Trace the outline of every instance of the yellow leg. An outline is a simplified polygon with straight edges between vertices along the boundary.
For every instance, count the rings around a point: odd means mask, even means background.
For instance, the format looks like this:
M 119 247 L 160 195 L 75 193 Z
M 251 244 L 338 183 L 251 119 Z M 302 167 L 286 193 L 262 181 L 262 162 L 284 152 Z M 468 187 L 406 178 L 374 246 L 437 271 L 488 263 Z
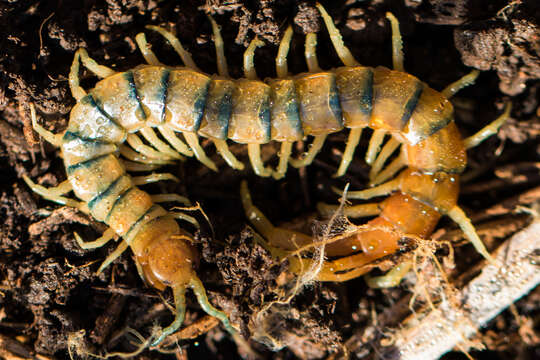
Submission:
M 464 144 L 467 149 L 477 146 L 479 144 L 487 138 L 497 133 L 499 129 L 506 121 L 510 116 L 511 109 L 512 107 L 510 102 L 506 103 L 504 112 L 496 120 L 489 124 L 478 132 L 464 140 Z
M 250 44 L 244 53 L 243 57 L 244 65 L 243 63 L 244 69 L 244 74 L 246 78 L 254 80 L 258 79 L 254 65 L 253 57 L 254 58 L 255 49 L 264 45 L 264 42 L 256 37 L 250 42 Z
M 376 185 L 381 183 L 393 177 L 397 172 L 403 168 L 406 164 L 405 156 L 402 151 L 399 156 L 395 159 L 370 182 L 370 185 Z
M 156 182 L 168 180 L 171 180 L 175 182 L 179 182 L 179 179 L 175 176 L 169 173 L 154 173 L 149 175 L 132 177 L 132 180 L 134 184 L 138 186 Z
M 354 153 L 357 146 L 360 140 L 362 132 L 362 128 L 352 128 L 347 141 L 345 150 L 339 167 L 336 173 L 333 177 L 339 177 L 344 175 L 348 168 L 353 158 Z
M 217 167 L 213 161 L 208 158 L 201 146 L 198 139 L 198 134 L 189 132 L 184 132 L 183 135 L 186 141 L 193 151 L 197 159 L 203 164 L 212 170 L 217 172 Z
M 366 154 L 365 160 L 368 165 L 372 165 L 377 155 L 384 140 L 385 135 L 387 131 L 378 129 L 374 131 L 370 140 Z
M 123 145 L 119 146 L 119 151 L 122 156 L 129 160 L 136 162 L 145 164 L 154 165 L 154 166 L 159 165 L 172 164 L 173 162 L 169 160 L 165 160 L 152 158 L 149 158 L 134 151 L 134 150 L 123 144 Z
M 258 176 L 265 177 L 269 177 L 272 173 L 272 169 L 268 168 L 265 168 L 263 162 L 261 158 L 260 149 L 260 144 L 248 144 L 248 155 L 252 166 L 254 171 Z
M 336 51 L 342 62 L 347 66 L 355 66 L 359 65 L 352 55 L 349 49 L 345 46 L 340 33 L 338 29 L 336 28 L 332 19 L 320 3 L 316 3 L 316 6 L 321 14 L 321 15 L 326 26 L 331 40 Z
M 399 71 L 404 72 L 404 65 L 403 44 L 398 21 L 392 13 L 388 12 L 386 14 L 386 18 L 390 21 L 391 25 L 392 33 L 392 47 L 393 69 Z
M 99 274 L 108 266 L 113 262 L 119 257 L 120 257 L 125 250 L 127 250 L 128 246 L 128 245 L 125 241 L 121 241 L 119 245 L 104 261 L 96 273 Z
M 227 62 L 224 53 L 224 43 L 220 31 L 218 24 L 215 21 L 211 15 L 207 15 L 211 23 L 213 32 L 216 53 L 218 72 L 220 76 L 229 77 Z
M 464 76 L 455 82 L 446 87 L 441 93 L 448 99 L 449 99 L 459 91 L 464 88 L 468 86 L 473 84 L 479 75 L 480 72 L 477 70 L 473 70 L 468 74 Z
M 84 203 L 68 198 L 60 196 L 67 193 L 72 190 L 71 184 L 67 180 L 63 182 L 56 187 L 50 188 L 45 187 L 32 182 L 28 176 L 23 175 L 23 179 L 33 192 L 34 192 L 46 199 L 57 203 L 63 205 L 69 206 L 80 209 L 85 212 L 88 212 Z
M 193 217 L 183 213 L 179 212 L 168 212 L 170 213 L 168 214 L 177 219 L 186 221 L 192 224 L 193 225 L 198 229 L 200 229 L 200 226 L 197 220 Z
M 34 104 L 30 102 L 30 109 L 33 129 L 48 142 L 52 144 L 57 147 L 60 147 L 62 144 L 62 134 L 54 134 L 50 132 L 37 123 L 37 118 Z
M 155 148 L 161 153 L 169 156 L 179 160 L 184 160 L 185 158 L 178 152 L 173 149 L 164 142 L 158 138 L 155 132 L 152 128 L 148 127 L 143 127 L 140 131 L 144 138 Z
M 160 66 L 164 66 L 157 58 L 153 51 L 151 49 L 151 45 L 147 43 L 146 37 L 144 33 L 140 33 L 136 35 L 135 39 L 139 49 L 145 60 L 148 64 L 153 65 Z
M 78 245 L 83 249 L 87 250 L 89 249 L 93 249 L 101 247 L 108 243 L 110 240 L 114 238 L 116 234 L 113 230 L 109 228 L 105 231 L 101 237 L 93 241 L 89 242 L 84 242 L 82 238 L 75 231 L 74 236 Z
M 274 179 L 278 180 L 284 177 L 287 170 L 288 165 L 292 150 L 293 142 L 282 142 L 279 154 L 279 163 L 276 171 L 273 172 L 272 175 Z
M 346 195 L 348 199 L 363 199 L 361 200 L 369 199 L 374 197 L 387 195 L 399 189 L 401 180 L 399 179 L 394 179 L 392 180 L 377 186 L 367 189 L 359 191 L 347 191 Z M 340 195 L 343 195 L 343 190 L 333 187 L 333 191 L 334 191 Z
M 398 286 L 401 281 L 405 275 L 409 272 L 412 267 L 412 261 L 406 261 L 397 265 L 384 275 L 372 277 L 373 276 L 366 275 L 365 278 L 367 285 L 371 288 L 387 288 L 394 287 Z
M 322 70 L 319 66 L 316 54 L 317 37 L 317 33 L 310 33 L 306 35 L 305 42 L 305 57 L 309 72 L 318 72 Z
M 343 216 L 350 218 L 356 218 L 372 216 L 380 214 L 381 211 L 378 203 L 369 203 L 365 204 L 361 204 L 352 206 L 343 206 Z M 339 209 L 339 205 L 332 205 L 321 202 L 317 204 L 317 209 L 320 214 L 324 216 L 332 216 Z
M 140 137 L 132 133 L 133 134 L 128 134 L 126 142 L 137 152 L 149 158 L 164 160 L 174 160 L 175 158 L 170 155 L 162 153 L 153 149 L 153 148 L 149 146 L 144 144 L 140 138 Z
M 289 25 L 286 30 L 282 39 L 279 46 L 278 54 L 276 58 L 276 72 L 278 78 L 284 78 L 288 76 L 288 69 L 287 58 L 293 33 L 293 29 L 291 25 Z
M 313 143 L 310 145 L 309 150 L 305 156 L 301 159 L 292 159 L 291 157 L 290 162 L 292 166 L 298 168 L 307 166 L 311 164 L 316 156 L 323 146 L 327 136 L 326 134 L 320 135 L 314 137 Z
M 163 329 L 157 334 L 156 339 L 152 341 L 151 346 L 156 346 L 160 344 L 167 336 L 173 333 L 179 329 L 182 324 L 184 320 L 186 308 L 185 294 L 185 290 L 186 290 L 184 286 L 177 286 L 172 288 L 174 297 L 175 305 L 175 318 L 171 324 L 167 327 Z
M 386 161 L 399 146 L 401 142 L 392 137 L 383 147 L 378 157 L 374 161 L 369 174 L 370 181 L 373 181 L 379 173 L 383 167 Z
M 164 29 L 157 26 L 149 25 L 145 28 L 158 32 L 161 35 L 166 38 L 166 39 L 171 45 L 177 53 L 181 58 L 185 66 L 195 70 L 200 71 L 199 70 L 194 62 L 190 53 L 184 49 L 181 43 L 178 38 L 171 33 Z
M 464 233 L 466 238 L 470 241 L 475 248 L 483 257 L 489 261 L 494 261 L 481 240 L 478 236 L 473 225 L 462 209 L 455 205 L 446 215 L 450 217 L 453 221 L 457 223 Z
M 98 64 L 94 59 L 90 58 L 86 50 L 80 47 L 75 54 L 73 62 L 71 68 L 69 76 L 69 82 L 73 97 L 78 101 L 87 94 L 86 93 L 79 84 L 79 59 L 85 67 L 99 77 L 104 78 L 108 77 L 115 74 L 115 71 L 105 66 Z
M 156 164 L 145 164 L 134 162 L 127 160 L 123 160 L 122 162 L 125 169 L 129 172 L 137 172 L 152 171 L 157 169 L 162 165 Z
M 237 159 L 231 152 L 227 144 L 226 140 L 214 139 L 213 138 L 214 145 L 215 143 L 216 148 L 220 154 L 230 167 L 231 167 L 237 170 L 243 170 L 244 168 L 244 164 Z
M 193 151 L 182 141 L 176 136 L 176 133 L 165 125 L 166 126 L 162 126 L 156 127 L 162 135 L 169 143 L 175 149 L 180 153 L 184 155 L 189 157 L 193 156 Z
M 151 198 L 154 203 L 173 202 L 178 202 L 183 204 L 187 206 L 191 206 L 191 202 L 187 197 L 181 196 L 177 194 L 157 194 L 155 195 L 151 195 Z

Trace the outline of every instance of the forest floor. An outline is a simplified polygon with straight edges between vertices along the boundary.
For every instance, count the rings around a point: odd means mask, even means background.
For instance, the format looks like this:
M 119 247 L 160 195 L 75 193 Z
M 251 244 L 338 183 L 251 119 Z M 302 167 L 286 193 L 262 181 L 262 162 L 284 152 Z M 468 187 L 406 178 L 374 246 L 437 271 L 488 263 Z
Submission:
M 275 77 L 274 64 L 278 43 L 288 23 L 295 26 L 289 61 L 291 73 L 307 71 L 303 55 L 304 33 L 319 32 L 318 59 L 323 70 L 341 65 L 312 2 L 268 0 L 256 1 L 224 0 L 191 1 L 124 0 L 78 1 L 46 0 L 9 0 L 0 4 L 0 138 L 0 357 L 43 359 L 83 358 L 87 355 L 135 351 L 138 340 L 128 328 L 148 336 L 155 325 L 165 326 L 171 319 L 171 293 L 162 294 L 143 285 L 128 251 L 98 276 L 94 272 L 113 246 L 87 252 L 79 248 L 72 234 L 76 231 L 87 241 L 99 236 L 106 227 L 80 212 L 45 200 L 34 194 L 22 180 L 24 174 L 43 186 L 55 186 L 67 178 L 58 150 L 32 133 L 29 103 L 36 105 L 40 123 L 53 132 L 64 131 L 73 103 L 67 79 L 75 50 L 83 46 L 100 63 L 121 71 L 144 63 L 133 38 L 150 23 L 174 30 L 201 70 L 215 74 L 216 66 L 212 29 L 204 11 L 213 15 L 222 30 L 231 77 L 242 77 L 242 54 L 255 34 L 267 44 L 256 51 L 255 62 L 259 78 Z M 242 209 L 239 194 L 240 180 L 247 179 L 255 203 L 276 225 L 285 223 L 319 237 L 322 231 L 315 207 L 318 202 L 338 203 L 330 186 L 365 188 L 369 169 L 363 159 L 369 137 L 364 135 L 346 177 L 334 179 L 348 133 L 333 133 L 312 165 L 304 170 L 289 169 L 283 181 L 257 177 L 249 166 L 243 172 L 229 168 L 207 140 L 201 143 L 220 169 L 216 174 L 193 158 L 166 168 L 182 181 L 148 186 L 150 193 L 178 193 L 200 203 L 209 220 L 194 212 L 202 227 L 195 235 L 203 258 L 198 272 L 213 303 L 227 313 L 262 359 L 390 359 L 391 335 L 410 314 L 409 305 L 416 279 L 408 275 L 401 286 L 382 290 L 370 289 L 362 278 L 342 283 L 312 283 L 282 304 L 268 305 L 283 299 L 282 289 L 295 279 L 256 242 Z M 513 104 L 511 118 L 497 134 L 468 152 L 468 168 L 463 178 L 459 202 L 471 218 L 490 251 L 532 222 L 532 216 L 515 210 L 521 207 L 538 208 L 540 193 L 540 8 L 537 0 L 457 0 L 349 1 L 323 1 L 356 59 L 365 66 L 391 66 L 391 32 L 384 13 L 391 11 L 401 22 L 406 70 L 439 91 L 475 68 L 483 71 L 475 84 L 460 92 L 453 100 L 457 125 L 466 137 L 497 118 L 507 100 Z M 473 343 L 484 345 L 485 351 L 470 350 L 474 359 L 540 359 L 540 291 L 538 287 L 479 331 Z M 137 358 L 232 359 L 248 356 L 189 296 L 185 328 L 171 354 L 146 349 Z M 441 220 L 433 239 L 452 241 L 456 262 L 447 276 L 457 290 L 479 271 L 482 260 L 449 219 Z M 154 34 L 147 34 L 155 52 L 168 66 L 181 63 L 169 45 Z M 263 160 L 276 166 L 278 146 L 271 144 L 263 147 Z M 249 163 L 245 145 L 235 144 L 230 148 L 243 163 Z M 97 79 L 83 71 L 82 85 L 90 89 Z M 457 348 L 443 359 L 466 359 L 466 355 Z

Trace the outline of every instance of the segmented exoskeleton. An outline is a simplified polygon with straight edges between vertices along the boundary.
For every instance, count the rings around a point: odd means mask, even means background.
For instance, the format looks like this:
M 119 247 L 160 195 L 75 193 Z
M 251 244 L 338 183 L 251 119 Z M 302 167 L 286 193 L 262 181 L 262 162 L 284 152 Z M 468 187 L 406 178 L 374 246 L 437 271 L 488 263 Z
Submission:
M 287 29 L 280 45 L 276 62 L 278 78 L 261 81 L 257 79 L 253 64 L 254 50 L 263 43 L 255 38 L 244 54 L 244 79 L 229 79 L 221 36 L 216 23 L 211 19 L 215 39 L 219 75 L 208 75 L 198 70 L 190 55 L 172 34 L 155 26 L 147 27 L 165 36 L 183 60 L 185 67 L 171 67 L 161 64 L 148 46 L 144 34 L 137 34 L 136 41 L 148 64 L 123 72 L 117 72 L 92 60 L 83 48 L 76 52 L 69 79 L 72 92 L 77 102 L 71 112 L 68 127 L 62 134 L 54 135 L 39 126 L 33 113 L 34 129 L 50 142 L 61 148 L 68 179 L 56 188 L 46 189 L 25 179 L 32 189 L 48 199 L 79 208 L 110 227 L 99 240 L 86 244 L 76 237 L 83 248 L 98 248 L 117 235 L 123 238 L 120 245 L 103 264 L 100 270 L 130 247 L 133 252 L 140 275 L 150 285 L 161 290 L 171 286 L 175 297 L 176 315 L 174 322 L 154 338 L 155 345 L 182 324 L 185 308 L 184 290 L 191 286 L 205 311 L 221 320 L 230 333 L 235 333 L 225 314 L 212 307 L 194 270 L 198 257 L 191 245 L 192 236 L 178 226 L 174 218 L 191 219 L 183 214 L 168 212 L 155 203 L 165 201 L 186 201 L 176 194 L 151 195 L 136 187 L 149 182 L 174 178 L 170 173 L 132 177 L 125 171 L 147 171 L 193 154 L 203 163 L 216 171 L 215 165 L 204 153 L 198 141 L 198 135 L 212 140 L 221 154 L 233 168 L 244 168 L 228 149 L 226 140 L 247 144 L 249 157 L 256 173 L 262 176 L 284 177 L 289 162 L 296 167 L 308 165 L 323 145 L 326 135 L 346 127 L 351 129 L 344 156 L 337 175 L 345 173 L 360 137 L 362 127 L 374 129 L 367 156 L 368 163 L 373 164 L 372 181 L 378 183 L 390 178 L 404 165 L 414 169 L 403 173 L 395 180 L 358 194 L 369 197 L 400 189 L 408 199 L 394 195 L 387 200 L 390 208 L 406 202 L 428 203 L 434 213 L 446 213 L 460 224 L 477 249 L 488 256 L 468 219 L 456 205 L 458 175 L 465 167 L 465 146 L 453 121 L 452 107 L 447 98 L 460 88 L 471 82 L 474 74 L 464 78 L 439 94 L 403 70 L 397 21 L 389 14 L 394 31 L 394 71 L 383 67 L 371 68 L 358 65 L 342 41 L 339 32 L 322 6 L 317 4 L 338 54 L 346 66 L 328 71 L 320 71 L 315 54 L 316 34 L 306 36 L 306 56 L 309 72 L 289 77 L 286 59 L 293 27 Z M 260 157 L 260 145 L 271 141 L 281 142 L 280 162 L 276 171 L 265 168 Z M 88 92 L 79 87 L 79 62 L 103 79 Z M 314 136 L 312 147 L 303 159 L 290 159 L 293 141 L 302 141 L 308 135 Z M 380 173 L 384 163 L 400 143 L 404 144 L 399 157 Z M 494 125 L 482 135 L 475 135 L 465 143 L 479 142 L 497 129 Z M 246 187 L 242 195 L 248 213 L 257 210 L 250 204 Z M 351 255 L 351 246 L 339 247 L 335 255 Z M 376 159 L 385 134 L 393 135 Z M 81 202 L 61 196 L 72 190 Z M 382 238 L 379 250 L 394 251 Z M 417 184 L 415 176 L 422 178 L 420 189 L 402 184 Z M 351 267 L 357 270 L 370 262 L 365 259 Z M 157 135 L 156 128 L 168 144 Z M 178 136 L 181 132 L 187 145 Z M 361 214 L 377 212 L 372 209 Z

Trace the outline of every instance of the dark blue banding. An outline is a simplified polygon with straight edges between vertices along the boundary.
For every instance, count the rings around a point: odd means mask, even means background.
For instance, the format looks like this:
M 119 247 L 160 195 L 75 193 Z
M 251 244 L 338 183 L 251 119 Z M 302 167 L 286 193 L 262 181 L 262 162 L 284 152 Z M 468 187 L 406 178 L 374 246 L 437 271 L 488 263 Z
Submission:
M 428 137 L 436 133 L 447 126 L 452 120 L 452 115 L 451 115 L 447 117 L 442 121 L 437 123 L 433 123 L 430 127 L 430 131 L 427 135 L 427 137 Z
M 220 127 L 222 133 L 221 135 L 221 139 L 226 139 L 228 135 L 229 122 L 231 117 L 232 109 L 232 88 L 230 92 L 224 94 L 218 107 L 217 121 Z
M 261 104 L 261 108 L 259 112 L 259 119 L 265 132 L 265 136 L 264 141 L 269 142 L 271 139 L 271 127 L 270 108 L 269 110 L 270 103 L 269 94 L 266 94 L 266 96 Z
M 373 91 L 373 77 L 374 77 L 372 69 L 368 67 L 365 85 L 365 90 L 360 100 L 360 109 L 363 113 L 367 115 L 371 115 L 372 111 Z
M 286 110 L 287 118 L 291 125 L 291 127 L 295 128 L 298 133 L 303 137 L 304 135 L 299 113 L 297 96 L 294 85 L 289 89 L 288 100 L 288 104 Z
M 80 102 L 88 104 L 93 107 L 97 109 L 101 115 L 111 122 L 112 124 L 122 130 L 124 130 L 122 126 L 114 120 L 114 118 L 107 113 L 105 111 L 102 106 L 101 102 L 96 98 L 94 98 L 92 94 L 89 94 L 82 98 Z
M 123 237 L 124 238 L 129 238 L 130 233 L 144 218 L 144 217 L 152 211 L 154 210 L 159 206 L 154 204 L 141 216 L 135 221 Z
M 112 143 L 108 142 L 98 139 L 84 137 L 77 133 L 69 131 L 66 131 L 63 137 L 63 141 L 65 142 L 69 142 L 75 140 L 80 140 L 83 142 L 88 142 L 92 143 L 96 145 L 105 145 L 110 144 Z
M 120 194 L 119 195 L 113 204 L 110 210 L 105 219 L 105 223 L 108 223 L 109 220 L 112 213 L 113 213 L 114 209 L 122 200 L 125 196 L 129 194 L 132 190 L 137 189 L 135 188 L 137 187 L 133 186 L 131 187 Z
M 68 166 L 66 170 L 67 174 L 70 175 L 75 171 L 79 169 L 85 169 L 90 167 L 94 165 L 106 157 L 110 155 L 111 154 L 104 154 L 94 158 L 86 160 L 76 164 Z
M 193 110 L 194 114 L 194 126 L 193 131 L 198 131 L 201 125 L 201 122 L 206 104 L 206 101 L 210 84 L 210 79 L 204 88 L 199 93 L 195 102 Z
M 109 186 L 103 191 L 97 195 L 88 202 L 88 206 L 90 210 L 93 210 L 94 206 L 102 199 L 107 196 L 111 194 L 112 191 L 114 191 L 116 186 L 124 175 L 120 175 L 119 177 L 109 184 Z
M 161 123 L 164 123 L 166 118 L 166 106 L 170 74 L 170 70 L 166 68 L 165 67 L 162 71 L 161 82 L 161 86 L 160 90 L 161 94 L 161 101 L 163 105 L 161 117 Z
M 341 126 L 343 126 L 343 122 L 342 111 L 340 103 L 339 96 L 337 91 L 337 87 L 336 83 L 335 76 L 332 77 L 331 86 L 329 92 L 329 105 L 332 112 L 335 117 L 340 125 Z
M 129 85 L 129 97 L 136 100 L 139 106 L 138 105 L 138 110 L 142 115 L 143 119 L 145 119 L 148 117 L 142 105 L 134 79 L 133 72 L 131 71 L 126 71 L 124 74 L 124 78 L 128 81 Z
M 420 97 L 422 93 L 424 86 L 422 82 L 418 81 L 417 81 L 415 90 L 414 92 L 407 102 L 405 106 L 403 115 L 401 120 L 402 124 L 402 128 L 404 128 L 407 124 L 412 114 L 418 103 Z

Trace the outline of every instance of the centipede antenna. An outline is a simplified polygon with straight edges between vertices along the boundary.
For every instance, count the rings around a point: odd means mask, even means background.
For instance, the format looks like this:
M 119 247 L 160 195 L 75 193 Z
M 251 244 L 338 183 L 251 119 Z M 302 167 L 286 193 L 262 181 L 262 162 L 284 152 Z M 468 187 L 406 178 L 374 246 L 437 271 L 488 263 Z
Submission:
M 162 66 L 164 66 L 157 58 L 153 51 L 151 49 L 151 45 L 147 43 L 146 37 L 144 33 L 140 33 L 136 35 L 135 40 L 140 51 L 146 62 L 151 65 Z
M 398 157 L 397 157 L 385 168 L 372 180 L 370 181 L 370 185 L 376 185 L 381 183 L 391 178 L 400 170 L 406 165 L 406 160 L 403 152 L 402 151 Z
M 237 337 L 237 332 L 232 326 L 227 316 L 224 312 L 220 311 L 213 306 L 209 301 L 204 287 L 200 280 L 197 276 L 193 275 L 191 280 L 190 285 L 202 309 L 208 314 L 220 320 L 225 328 L 233 337 Z
M 339 177 L 345 174 L 353 158 L 354 153 L 357 146 L 360 140 L 363 128 L 352 128 L 349 135 L 344 153 L 339 167 L 337 171 L 332 177 Z
M 184 49 L 179 39 L 170 32 L 158 26 L 149 25 L 145 28 L 158 32 L 161 35 L 166 38 L 166 39 L 171 45 L 177 53 L 181 58 L 185 66 L 197 71 L 200 71 L 193 60 L 190 53 Z
M 185 286 L 177 286 L 172 288 L 174 297 L 175 305 L 175 318 L 173 322 L 167 327 L 161 330 L 158 337 L 153 341 L 150 346 L 156 346 L 162 342 L 167 336 L 173 333 L 179 329 L 182 324 L 184 320 L 186 310 L 185 291 Z
M 348 48 L 344 44 L 342 37 L 339 31 L 334 24 L 332 19 L 324 8 L 321 4 L 317 2 L 316 5 L 322 17 L 327 29 L 334 47 L 339 57 L 343 63 L 347 66 L 355 66 L 360 65 L 353 56 Z
M 40 125 L 39 125 L 37 121 L 37 117 L 34 104 L 30 102 L 30 108 L 32 124 L 33 129 L 42 137 L 48 142 L 52 144 L 57 147 L 60 147 L 62 144 L 62 134 L 55 134 L 47 130 Z
M 143 176 L 138 176 L 132 177 L 132 182 L 136 185 L 138 186 L 157 182 L 171 180 L 169 181 L 179 182 L 178 178 L 172 174 L 168 173 L 155 173 Z
M 212 139 L 216 147 L 216 148 L 220 154 L 230 167 L 237 170 L 243 170 L 245 166 L 242 162 L 238 160 L 230 150 L 227 144 L 226 140 L 218 139 Z
M 462 209 L 455 205 L 447 214 L 453 221 L 457 223 L 464 233 L 466 238 L 470 241 L 477 251 L 479 253 L 488 261 L 493 262 L 494 260 L 489 253 L 481 240 L 478 236 L 473 225 Z
M 447 86 L 441 93 L 445 98 L 449 99 L 462 89 L 473 84 L 479 75 L 481 73 L 477 70 L 473 70 L 473 71 Z
M 276 171 L 273 172 L 272 175 L 274 179 L 278 180 L 284 177 L 287 170 L 288 165 L 292 150 L 293 142 L 289 142 L 285 141 L 286 142 L 282 142 L 279 154 L 279 163 Z
M 294 159 L 292 158 L 289 160 L 292 166 L 298 168 L 310 165 L 313 161 L 316 156 L 323 146 L 327 136 L 327 133 L 326 134 L 314 136 L 314 139 L 308 150 L 307 154 L 301 159 Z
M 93 241 L 87 242 L 83 241 L 83 240 L 76 231 L 75 233 L 74 231 L 74 236 L 76 241 L 80 248 L 87 250 L 88 249 L 95 249 L 103 246 L 109 242 L 116 234 L 111 228 L 110 228 L 103 233 L 101 237 Z
M 72 95 L 76 100 L 77 102 L 85 96 L 86 96 L 86 92 L 80 85 L 79 79 L 80 61 L 80 52 L 84 49 L 80 48 L 80 49 L 76 51 L 70 70 L 69 77 L 69 84 Z
M 386 130 L 376 129 L 373 133 L 368 146 L 368 151 L 367 149 L 365 160 L 368 165 L 372 165 L 377 155 L 384 140 L 386 134 Z
M 393 137 L 391 137 L 387 143 L 383 147 L 377 158 L 375 159 L 370 170 L 369 177 L 371 181 L 377 176 L 383 167 L 386 161 L 394 152 L 399 146 L 400 142 Z
M 381 211 L 379 207 L 379 203 L 368 203 L 364 204 L 360 204 L 352 206 L 343 206 L 343 216 L 350 218 L 358 218 L 371 216 L 378 215 Z M 331 216 L 339 210 L 340 205 L 333 205 L 320 202 L 317 205 L 317 209 L 320 214 L 324 216 Z
M 258 79 L 255 68 L 254 63 L 254 57 L 256 48 L 264 46 L 264 42 L 257 37 L 255 37 L 250 43 L 243 56 L 243 60 L 244 74 L 247 79 L 255 80 Z
M 395 16 L 391 13 L 387 11 L 386 18 L 390 21 L 392 32 L 392 49 L 393 69 L 399 71 L 404 72 L 404 63 L 403 44 L 401 35 L 399 27 L 399 22 Z
M 224 52 L 224 43 L 221 34 L 220 29 L 218 25 L 210 14 L 207 14 L 212 26 L 213 33 L 216 53 L 217 64 L 218 70 L 219 75 L 226 77 L 229 77 L 227 61 Z
M 184 155 L 189 157 L 193 156 L 193 152 L 183 141 L 178 138 L 173 130 L 165 126 L 158 126 L 157 128 L 162 135 L 171 145 L 175 149 L 180 153 Z
M 368 274 L 364 277 L 367 284 L 370 288 L 387 288 L 394 287 L 398 286 L 401 281 L 405 275 L 409 272 L 413 265 L 412 261 L 403 261 L 397 265 L 385 274 L 380 276 L 371 276 Z
M 191 206 L 191 202 L 187 197 L 181 196 L 177 194 L 171 193 L 167 193 L 169 194 L 159 194 L 151 195 L 151 198 L 154 203 L 173 202 L 178 202 L 183 204 L 187 206 Z
M 248 144 L 247 147 L 248 151 L 248 155 L 253 169 L 255 173 L 259 176 L 264 177 L 268 177 L 273 174 L 271 168 L 265 168 L 261 157 L 260 150 L 260 144 Z
M 164 160 L 174 160 L 175 158 L 167 154 L 157 151 L 151 147 L 143 143 L 139 136 L 133 133 L 132 133 L 127 136 L 126 142 L 137 152 L 149 158 Z
M 158 138 L 154 130 L 150 127 L 144 127 L 139 131 L 147 141 L 155 148 L 160 152 L 167 155 L 179 160 L 185 160 L 185 158 L 178 152 L 173 149 L 164 142 Z
M 199 142 L 198 137 L 196 133 L 188 132 L 183 132 L 183 135 L 186 141 L 193 151 L 197 159 L 203 164 L 212 170 L 217 172 L 217 167 L 213 161 L 208 158 L 201 146 Z
M 489 124 L 473 135 L 469 137 L 464 140 L 464 144 L 467 149 L 474 147 L 478 145 L 483 141 L 489 137 L 497 133 L 499 129 L 508 119 L 512 108 L 512 104 L 510 102 L 506 102 L 504 112 L 495 120 Z
M 119 146 L 119 151 L 122 156 L 129 160 L 147 165 L 160 166 L 158 165 L 172 164 L 173 162 L 169 160 L 150 158 L 146 156 L 139 154 L 129 147 L 123 144 Z
M 284 78 L 288 76 L 288 65 L 287 58 L 293 33 L 293 29 L 291 25 L 289 25 L 286 30 L 281 40 L 279 45 L 278 54 L 276 58 L 276 72 L 278 78 Z
M 309 72 L 319 72 L 322 70 L 320 69 L 316 53 L 317 39 L 317 33 L 307 33 L 305 39 L 305 57 Z
M 97 271 L 96 274 L 99 274 L 107 267 L 119 257 L 121 256 L 123 252 L 127 249 L 129 245 L 128 246 L 127 242 L 122 240 L 118 246 L 113 252 L 109 254 Z
M 397 178 L 377 186 L 367 189 L 359 191 L 347 191 L 347 199 L 368 199 L 379 196 L 387 195 L 399 189 L 400 183 L 400 179 Z M 333 188 L 335 192 L 341 195 L 344 193 L 341 189 Z

